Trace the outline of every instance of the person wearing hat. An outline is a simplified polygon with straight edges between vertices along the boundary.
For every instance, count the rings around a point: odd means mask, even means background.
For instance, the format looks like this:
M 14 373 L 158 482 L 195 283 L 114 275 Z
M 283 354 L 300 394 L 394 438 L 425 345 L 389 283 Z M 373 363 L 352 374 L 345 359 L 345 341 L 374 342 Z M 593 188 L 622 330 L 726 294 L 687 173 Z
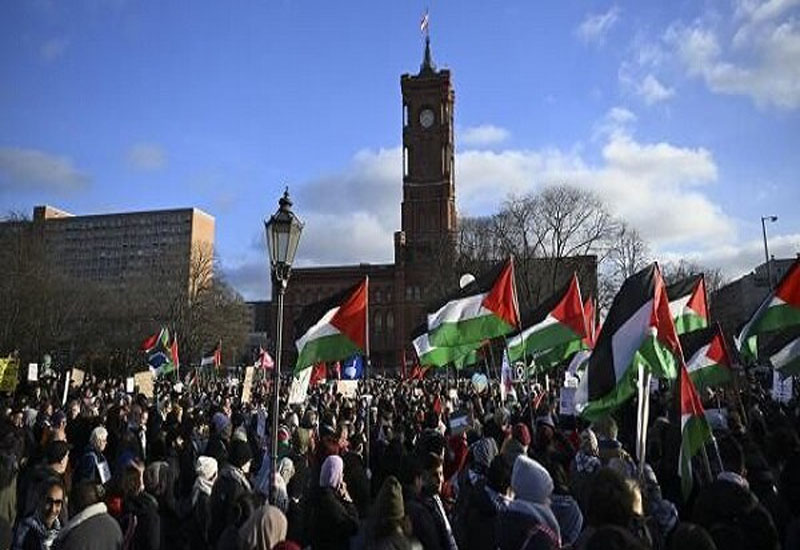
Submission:
M 229 417 L 222 412 L 217 412 L 212 416 L 211 423 L 212 431 L 205 449 L 204 455 L 214 457 L 221 466 L 229 460 L 228 454 L 233 431 L 232 424 Z
M 526 455 L 531 442 L 531 436 L 528 426 L 521 422 L 514 425 L 511 432 L 511 437 L 507 438 L 503 444 L 501 452 L 508 464 L 513 464 L 518 456 L 522 455 Z
M 247 442 L 236 439 L 231 441 L 227 464 L 220 469 L 218 480 L 213 487 L 210 500 L 211 522 L 209 530 L 209 543 L 215 544 L 226 525 L 230 523 L 229 514 L 233 504 L 241 495 L 253 493 L 252 485 L 248 478 L 252 461 L 252 452 Z
M 561 540 L 559 524 L 550 507 L 550 501 L 554 486 L 551 476 L 539 462 L 521 454 L 516 460 L 512 469 L 511 484 L 515 497 L 506 510 L 499 515 L 497 532 L 499 550 L 523 550 L 537 548 L 560 548 Z

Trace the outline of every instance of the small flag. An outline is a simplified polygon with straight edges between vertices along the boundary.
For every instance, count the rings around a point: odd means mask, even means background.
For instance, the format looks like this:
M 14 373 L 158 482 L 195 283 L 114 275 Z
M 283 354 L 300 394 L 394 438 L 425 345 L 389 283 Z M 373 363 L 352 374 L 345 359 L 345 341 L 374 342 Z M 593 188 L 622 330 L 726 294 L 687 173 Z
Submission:
M 204 355 L 201 361 L 201 366 L 213 366 L 218 369 L 221 365 L 221 341 L 218 341 L 214 348 L 207 354 Z
M 709 327 L 709 317 L 704 276 L 700 274 L 677 282 L 668 286 L 667 291 L 670 311 L 673 317 L 677 333 L 682 334 Z
M 732 381 L 732 362 L 727 349 L 721 328 L 717 324 L 708 328 L 694 331 L 681 336 L 681 341 L 686 359 L 686 367 L 694 385 L 699 391 L 706 387 L 726 384 Z
M 420 23 L 420 32 L 425 33 L 427 33 L 429 26 L 429 13 L 427 9 L 426 11 L 421 18 Z
M 679 475 L 684 499 L 690 495 L 693 483 L 692 464 L 692 457 L 696 456 L 702 449 L 706 441 L 711 438 L 711 430 L 706 419 L 704 410 L 700 399 L 685 366 L 681 365 L 679 374 L 680 394 L 681 431 L 682 437 L 679 460 Z
M 274 362 L 272 358 L 266 350 L 260 347 L 259 358 L 259 367 L 263 369 L 272 369 L 274 366 Z

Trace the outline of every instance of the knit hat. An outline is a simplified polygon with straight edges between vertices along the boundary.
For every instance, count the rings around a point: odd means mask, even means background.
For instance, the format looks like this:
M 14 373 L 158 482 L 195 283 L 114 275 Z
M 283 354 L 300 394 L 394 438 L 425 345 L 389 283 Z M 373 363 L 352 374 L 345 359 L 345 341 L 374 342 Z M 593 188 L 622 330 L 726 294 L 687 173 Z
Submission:
M 533 503 L 544 504 L 548 504 L 554 485 L 551 477 L 547 470 L 535 460 L 523 455 L 519 455 L 514 463 L 511 480 L 511 485 L 515 494 L 515 498 Z
M 539 426 L 547 426 L 554 430 L 555 430 L 555 424 L 552 417 L 548 413 L 547 415 L 543 415 L 536 418 L 536 424 Z
M 237 439 L 237 440 L 232 441 L 229 454 L 229 460 L 232 465 L 239 468 L 243 467 L 247 462 L 252 460 L 252 453 L 249 444 L 243 441 Z
M 515 439 L 524 446 L 529 446 L 531 442 L 531 437 L 529 428 L 524 424 L 520 422 L 514 425 L 512 429 L 512 435 L 514 439 Z
M 497 444 L 493 438 L 485 437 L 473 444 L 471 449 L 473 458 L 473 463 L 480 468 L 488 469 L 493 459 L 497 456 L 498 452 Z
M 398 480 L 393 476 L 388 476 L 384 482 L 376 498 L 376 517 L 392 521 L 399 521 L 403 519 L 405 515 L 402 488 Z
M 220 433 L 230 424 L 230 420 L 225 414 L 221 412 L 216 412 L 211 419 L 211 423 L 216 433 Z
M 212 480 L 217 474 L 218 468 L 218 464 L 215 458 L 207 456 L 199 456 L 196 461 L 195 466 L 195 472 L 197 476 L 206 480 Z

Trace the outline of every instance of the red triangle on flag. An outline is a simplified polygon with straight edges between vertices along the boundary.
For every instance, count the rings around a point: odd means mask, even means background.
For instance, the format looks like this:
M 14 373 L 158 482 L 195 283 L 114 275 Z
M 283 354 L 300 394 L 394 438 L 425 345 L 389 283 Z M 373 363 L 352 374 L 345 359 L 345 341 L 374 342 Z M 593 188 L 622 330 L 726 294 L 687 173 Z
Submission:
M 717 325 L 716 331 L 710 343 L 706 356 L 716 364 L 722 365 L 728 368 L 732 368 L 732 362 L 727 351 L 727 346 L 725 345 L 724 338 L 719 325 Z
M 706 297 L 705 277 L 700 277 L 691 297 L 687 303 L 687 307 L 708 321 L 709 317 L 708 307 Z
M 498 317 L 510 325 L 519 328 L 519 320 L 517 310 L 515 295 L 515 281 L 513 259 L 510 258 L 500 273 L 491 289 L 482 302 L 482 306 L 490 310 Z
M 325 362 L 320 362 L 313 366 L 311 375 L 309 385 L 313 386 L 320 382 L 327 380 L 327 368 Z
M 775 295 L 786 303 L 800 309 L 800 260 L 796 260 L 784 277 L 783 277 L 775 291 Z
M 685 415 L 698 416 L 704 417 L 704 410 L 702 403 L 694 385 L 684 364 L 680 365 L 680 412 L 681 416 Z
M 669 300 L 665 284 L 660 271 L 656 266 L 653 313 L 651 315 L 650 326 L 657 328 L 657 339 L 669 349 L 672 353 L 678 357 L 682 357 L 681 345 L 675 327 L 673 318 L 669 308 Z
M 558 304 L 551 310 L 551 315 L 561 323 L 567 326 L 578 335 L 582 338 L 587 336 L 586 315 L 581 298 L 577 276 L 574 273 L 569 288 Z
M 368 279 L 366 278 L 340 306 L 338 310 L 331 319 L 330 323 L 358 346 L 361 350 L 366 351 L 366 338 L 368 291 Z

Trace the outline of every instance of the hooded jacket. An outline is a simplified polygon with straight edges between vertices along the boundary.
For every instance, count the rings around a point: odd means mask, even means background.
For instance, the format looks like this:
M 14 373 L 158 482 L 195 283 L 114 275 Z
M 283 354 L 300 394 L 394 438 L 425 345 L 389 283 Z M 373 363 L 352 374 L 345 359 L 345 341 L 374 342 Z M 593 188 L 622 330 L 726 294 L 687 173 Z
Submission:
M 53 545 L 53 549 L 58 550 L 117 550 L 121 547 L 123 540 L 122 533 L 118 524 L 108 513 L 105 503 L 97 503 L 87 507 L 72 518 L 60 531 Z

